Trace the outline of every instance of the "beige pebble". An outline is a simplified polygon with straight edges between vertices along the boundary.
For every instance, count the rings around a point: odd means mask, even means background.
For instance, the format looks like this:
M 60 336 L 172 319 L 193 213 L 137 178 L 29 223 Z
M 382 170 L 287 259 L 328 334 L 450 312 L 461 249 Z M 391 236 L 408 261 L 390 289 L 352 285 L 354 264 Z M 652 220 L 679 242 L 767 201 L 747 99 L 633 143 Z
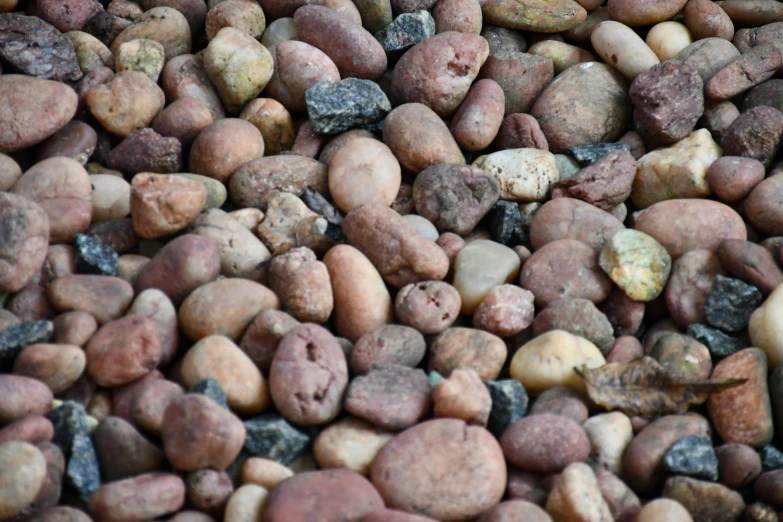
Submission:
M 609 20 L 600 23 L 596 26 L 591 35 L 591 42 L 596 52 L 605 62 L 618 70 L 627 80 L 632 81 L 641 73 L 660 62 L 659 58 L 647 44 L 629 27 L 616 21 Z
M 487 240 L 478 240 L 470 243 L 461 249 L 454 261 L 454 280 L 453 284 L 459 293 L 462 301 L 461 313 L 465 315 L 471 315 L 483 300 L 492 288 L 512 281 L 516 278 L 521 265 L 519 257 L 515 251 L 499 243 Z
M 255 484 L 270 490 L 281 482 L 294 475 L 294 472 L 289 468 L 275 461 L 259 457 L 251 457 L 246 460 L 242 466 L 240 477 L 240 481 L 243 485 L 248 484 Z
M 661 62 L 675 58 L 680 51 L 692 43 L 692 37 L 690 32 L 686 26 L 678 22 L 672 21 L 665 21 L 657 24 L 651 28 L 646 37 L 646 43 L 658 57 Z
M 231 495 L 226 506 L 223 520 L 226 522 L 239 522 L 262 521 L 262 514 L 265 502 L 269 493 L 267 489 L 255 484 L 247 484 L 240 487 Z
M 348 417 L 329 426 L 321 432 L 315 441 L 313 451 L 315 459 L 320 469 L 339 468 L 345 468 L 367 476 L 370 474 L 371 465 L 378 451 L 393 438 L 394 434 L 385 430 L 380 429 L 360 419 Z

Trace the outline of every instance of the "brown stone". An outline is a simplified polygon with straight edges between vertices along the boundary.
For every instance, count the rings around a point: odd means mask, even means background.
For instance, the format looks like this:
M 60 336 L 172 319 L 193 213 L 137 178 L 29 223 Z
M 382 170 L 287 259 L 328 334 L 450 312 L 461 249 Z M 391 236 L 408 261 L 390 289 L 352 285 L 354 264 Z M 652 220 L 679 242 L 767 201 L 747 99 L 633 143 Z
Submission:
M 106 387 L 114 387 L 127 384 L 143 376 L 158 366 L 161 356 L 161 349 L 156 326 L 152 320 L 143 316 L 131 315 L 105 324 L 92 337 L 85 348 L 87 356 L 87 373 L 98 385 Z
M 57 312 L 79 311 L 86 312 L 92 315 L 100 324 L 104 324 L 123 315 L 130 305 L 133 298 L 133 289 L 130 284 L 120 278 L 114 277 L 91 275 L 68 275 L 57 279 L 48 286 L 48 296 L 52 305 Z
M 131 187 L 130 207 L 135 232 L 144 239 L 155 239 L 171 235 L 187 227 L 191 222 L 203 209 L 206 202 L 207 192 L 203 185 L 180 176 L 172 176 L 161 174 L 149 174 L 145 173 L 134 176 Z
M 637 169 L 636 161 L 630 153 L 623 151 L 611 151 L 595 162 L 579 171 L 572 176 L 555 184 L 552 191 L 552 198 L 564 197 L 575 198 L 591 204 L 603 210 L 609 211 L 615 206 L 624 202 L 630 196 L 632 185 Z
M 447 377 L 457 368 L 470 368 L 476 371 L 484 380 L 493 380 L 497 378 L 507 358 L 507 348 L 504 342 L 498 337 L 487 332 L 470 328 L 454 327 L 446 330 L 437 336 L 430 346 L 429 371 L 436 371 Z
M 41 268 L 46 257 L 49 238 L 49 223 L 47 214 L 41 206 L 27 198 L 2 191 L 0 195 L 0 228 L 2 232 L 0 246 L 0 292 L 17 292 L 30 283 Z

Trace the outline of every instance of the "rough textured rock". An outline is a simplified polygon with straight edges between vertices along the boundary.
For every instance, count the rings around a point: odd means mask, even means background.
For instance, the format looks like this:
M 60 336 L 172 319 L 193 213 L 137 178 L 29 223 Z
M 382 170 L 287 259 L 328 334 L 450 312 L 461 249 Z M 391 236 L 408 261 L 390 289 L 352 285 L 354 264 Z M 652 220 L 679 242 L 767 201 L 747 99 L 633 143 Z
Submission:
M 714 280 L 707 301 L 705 311 L 707 320 L 710 325 L 728 332 L 738 332 L 747 327 L 751 315 L 761 303 L 763 299 L 761 292 L 755 287 L 740 280 L 717 275 Z
M 386 27 L 375 33 L 375 37 L 387 53 L 401 53 L 421 42 L 435 35 L 436 31 L 436 27 L 435 22 L 429 11 L 421 10 L 410 13 L 403 13 L 398 16 Z
M 375 82 L 354 78 L 347 78 L 339 82 L 325 81 L 319 82 L 308 89 L 305 94 L 305 99 L 310 122 L 315 133 L 333 135 L 346 131 L 353 128 L 373 124 L 382 120 L 391 109 L 391 105 L 386 95 Z
M 244 446 L 246 450 L 252 454 L 276 461 L 286 465 L 296 460 L 310 443 L 310 437 L 292 425 L 281 416 L 277 414 L 266 414 L 245 421 L 246 435 Z
M 37 17 L 29 17 L 14 13 L 2 13 L 0 17 L 0 56 L 23 74 L 58 81 L 78 81 L 82 76 L 73 42 L 60 33 L 56 28 Z

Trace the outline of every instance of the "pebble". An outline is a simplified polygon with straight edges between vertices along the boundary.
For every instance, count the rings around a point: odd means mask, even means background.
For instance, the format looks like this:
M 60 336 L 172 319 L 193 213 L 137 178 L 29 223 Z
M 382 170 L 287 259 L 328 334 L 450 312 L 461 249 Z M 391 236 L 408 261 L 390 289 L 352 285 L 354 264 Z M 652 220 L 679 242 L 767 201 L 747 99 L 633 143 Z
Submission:
M 225 184 L 236 169 L 243 165 L 264 155 L 265 143 L 261 132 L 252 124 L 240 118 L 226 118 L 210 124 L 200 130 L 192 143 L 189 156 L 189 169 L 193 172 L 219 181 Z
M 619 231 L 608 240 L 601 251 L 599 262 L 600 266 L 619 287 L 623 289 L 628 297 L 636 301 L 652 301 L 660 295 L 664 288 L 671 272 L 671 258 L 662 245 L 649 235 L 630 229 Z
M 141 475 L 123 480 L 108 483 L 97 489 L 90 498 L 88 506 L 89 512 L 98 519 L 110 522 L 119 522 L 125 520 L 139 519 L 146 520 L 176 512 L 181 509 L 185 501 L 185 483 L 175 474 L 155 472 Z
M 328 175 L 329 190 L 338 208 L 345 212 L 349 212 L 364 204 L 375 203 L 386 206 L 392 205 L 399 191 L 401 182 L 401 169 L 400 164 L 386 145 L 374 139 L 359 137 L 342 146 L 334 155 L 330 163 Z
M 499 504 L 482 515 L 477 522 L 501 522 L 505 520 L 523 520 L 531 522 L 552 522 L 552 519 L 547 512 L 535 504 L 522 500 L 508 500 Z
M 764 165 L 757 159 L 726 155 L 716 160 L 707 171 L 706 179 L 711 189 L 722 202 L 733 203 L 743 199 L 751 192 L 754 187 L 764 179 Z
M 47 463 L 41 451 L 30 443 L 18 441 L 0 443 L 0 479 L 5 486 L 0 497 L 0 516 L 5 520 L 11 520 L 33 504 L 46 479 Z
M 502 284 L 492 288 L 481 301 L 473 314 L 473 326 L 491 333 L 500 337 L 507 338 L 518 334 L 528 327 L 533 323 L 534 307 L 534 296 L 531 292 L 509 284 Z
M 628 81 L 632 81 L 642 73 L 660 63 L 658 57 L 633 29 L 624 23 L 624 16 L 615 14 L 615 16 L 610 15 L 611 20 L 602 21 L 596 25 L 590 35 L 590 40 L 596 52 L 605 62 L 613 67 Z M 640 10 L 631 8 L 625 8 L 635 14 Z
M 730 443 L 719 446 L 715 449 L 718 460 L 719 468 L 719 481 L 723 484 L 733 489 L 741 489 L 753 483 L 762 471 L 762 463 L 759 455 L 752 447 L 742 444 Z
M 421 370 L 393 364 L 376 364 L 364 375 L 355 377 L 345 391 L 343 406 L 347 412 L 378 427 L 388 430 L 401 430 L 412 426 L 430 410 L 432 403 L 430 386 L 426 374 Z
M 54 326 L 52 322 L 43 320 L 37 321 L 24 321 L 15 323 L 0 330 L 0 367 L 4 368 L 12 366 L 14 360 L 28 345 L 48 342 L 52 336 L 54 330 Z
M 658 498 L 646 504 L 641 510 L 638 515 L 638 522 L 657 522 L 663 520 L 674 522 L 693 522 L 691 515 L 684 506 L 675 500 L 664 498 Z
M 513 357 L 510 368 L 511 377 L 521 382 L 527 392 L 534 396 L 556 386 L 566 386 L 582 393 L 585 391 L 584 381 L 574 372 L 573 367 L 595 368 L 605 364 L 605 360 L 599 349 L 590 341 L 561 330 L 555 330 L 545 333 L 524 344 Z
M 245 442 L 245 427 L 236 416 L 210 399 L 202 395 L 187 393 L 173 400 L 166 409 L 162 425 L 161 436 L 166 457 L 174 468 L 181 471 L 194 471 L 207 467 L 211 467 L 220 470 L 226 469 L 238 456 Z
M 520 265 L 519 256 L 511 249 L 498 243 L 487 240 L 479 240 L 472 242 L 461 249 L 454 262 L 454 286 L 460 295 L 462 303 L 461 313 L 465 315 L 471 315 L 494 287 L 511 282 L 518 273 Z
M 230 409 L 226 394 L 220 384 L 213 378 L 209 377 L 201 380 L 190 386 L 188 393 L 195 393 L 203 395 L 211 399 L 216 403 L 225 408 Z
M 280 342 L 273 358 L 269 375 L 269 386 L 273 402 L 282 415 L 288 420 L 298 425 L 305 426 L 319 425 L 334 419 L 340 411 L 342 398 L 348 384 L 347 362 L 343 351 L 332 334 L 327 330 L 315 324 L 304 324 L 294 328 L 286 334 Z
M 87 435 L 83 433 L 79 433 L 74 436 L 73 442 L 66 453 L 71 455 L 68 461 L 65 474 L 68 484 L 75 489 L 81 501 L 85 503 L 89 501 L 93 492 L 99 488 L 101 484 L 100 468 L 95 448 L 91 438 Z
M 783 453 L 773 445 L 765 445 L 759 451 L 759 456 L 761 459 L 762 467 L 765 471 L 768 470 L 777 469 L 783 467 Z
M 603 522 L 609 522 L 613 519 L 610 509 L 604 498 L 594 473 L 588 465 L 580 462 L 576 462 L 569 465 L 556 479 L 546 503 L 546 510 L 558 520 L 572 520 L 576 522 L 586 522 L 590 521 Z
M 230 495 L 225 507 L 224 520 L 227 522 L 239 522 L 243 520 L 257 520 L 261 519 L 265 502 L 269 494 L 268 490 L 260 486 L 252 484 L 248 484 L 240 487 Z
M 681 476 L 676 476 L 668 479 L 665 484 L 662 495 L 677 501 L 685 507 L 695 522 L 726 522 L 739 519 L 745 505 L 740 494 L 727 488 L 723 485 Z
M 3 49 L 0 54 L 4 60 L 22 74 L 47 80 L 62 81 L 78 81 L 82 76 L 72 42 L 53 26 L 38 17 L 21 15 L 16 13 L 2 13 L 0 17 L 0 40 L 3 44 Z
M 30 344 L 16 357 L 13 367 L 13 373 L 28 376 L 39 380 L 48 386 L 54 394 L 59 394 L 65 391 L 79 379 L 85 369 L 86 361 L 84 352 L 79 346 L 48 344 Z
M 316 461 L 321 469 L 344 468 L 368 476 L 374 459 L 380 449 L 395 435 L 359 419 L 348 417 L 333 424 L 321 432 L 314 442 L 313 453 Z
M 163 107 L 165 102 L 165 96 L 163 90 L 144 73 L 136 71 L 125 71 L 115 75 L 111 80 L 90 89 L 87 94 L 85 101 L 92 115 L 111 133 L 126 139 L 133 131 L 148 127 Z
M 132 315 L 106 323 L 92 337 L 85 348 L 87 356 L 87 373 L 97 384 L 107 387 L 114 387 L 124 385 L 145 375 L 159 364 L 162 353 L 156 325 L 152 320 L 144 316 Z
M 266 500 L 263 512 L 264 519 L 270 522 L 281 522 L 286 521 L 297 522 L 319 517 L 329 519 L 360 520 L 366 515 L 383 508 L 384 501 L 368 480 L 358 473 L 344 469 L 301 472 L 273 489 Z M 309 502 L 302 502 L 302 498 L 307 498 Z
M 429 371 L 436 371 L 445 376 L 450 375 L 453 370 L 459 368 L 470 368 L 476 371 L 485 380 L 496 379 L 502 369 L 507 357 L 507 348 L 502 339 L 490 333 L 475 329 L 460 327 L 451 327 L 440 334 L 431 342 L 429 356 Z
M 777 328 L 780 323 L 778 318 L 779 308 L 777 303 L 783 295 L 783 291 L 778 287 L 765 301 L 762 305 L 753 312 L 748 326 L 748 330 L 752 346 L 760 348 L 765 352 L 768 365 L 770 370 L 774 370 L 783 363 L 783 344 L 779 341 L 780 337 L 777 332 Z
M 552 184 L 556 183 L 559 178 L 556 162 L 553 154 L 546 150 L 529 149 L 514 149 L 501 151 L 480 157 L 473 162 L 473 166 L 484 170 L 495 177 L 500 187 L 500 197 L 505 200 L 520 202 L 528 202 L 539 201 L 545 198 Z
M 527 412 L 529 399 L 526 391 L 519 381 L 512 379 L 495 380 L 484 382 L 489 391 L 491 399 L 491 407 L 486 428 L 498 437 L 510 426 L 525 416 Z
M 670 21 L 658 22 L 648 33 L 645 42 L 655 53 L 662 62 L 667 61 L 677 57 L 678 53 L 693 42 L 692 36 L 688 28 L 680 22 Z
M 591 446 L 590 456 L 600 466 L 619 476 L 622 470 L 622 459 L 625 450 L 633 438 L 633 431 L 631 421 L 626 415 L 620 412 L 611 412 L 593 416 L 586 420 L 582 425 L 590 440 Z
M 609 211 L 626 200 L 631 193 L 633 180 L 637 171 L 637 164 L 632 155 L 624 150 L 610 151 L 584 168 L 565 179 L 560 173 L 561 180 L 555 184 L 552 193 L 552 198 L 570 197 L 582 200 L 603 210 Z
M 534 335 L 539 335 L 552 330 L 563 330 L 584 338 L 596 345 L 604 355 L 609 353 L 615 340 L 613 333 L 613 328 L 607 317 L 590 301 L 585 299 L 558 299 L 551 303 L 537 315 L 533 324 Z
M 498 201 L 488 213 L 487 217 L 489 232 L 492 240 L 507 246 L 514 246 L 524 243 L 526 239 L 523 220 L 517 203 L 506 201 Z
M 708 323 L 713 326 L 728 332 L 737 332 L 742 330 L 746 327 L 753 312 L 761 303 L 763 299 L 761 292 L 755 287 L 747 284 L 740 280 L 717 275 L 714 280 L 706 305 L 705 312 Z
M 664 455 L 663 464 L 666 471 L 674 474 L 690 476 L 690 477 L 715 481 L 718 479 L 719 462 L 709 437 L 697 436 L 686 436 L 675 442 Z
M 487 388 L 475 370 L 458 368 L 453 371 L 449 377 L 442 380 L 432 389 L 433 410 L 436 417 L 448 417 L 461 419 L 469 424 L 483 426 L 487 425 L 492 406 L 492 398 Z
M 352 128 L 372 124 L 382 120 L 391 110 L 391 105 L 388 99 L 381 89 L 372 81 L 355 78 L 347 78 L 341 81 L 321 81 L 306 90 L 305 97 L 308 115 L 314 131 L 318 134 L 338 134 Z
M 426 345 L 424 338 L 416 329 L 407 326 L 397 325 L 385 325 L 364 334 L 355 344 L 351 352 L 349 361 L 352 372 L 357 375 L 367 374 L 375 364 L 391 364 L 413 368 L 417 367 L 425 355 Z
M 297 428 L 280 415 L 274 413 L 258 416 L 244 422 L 247 434 L 244 443 L 245 448 L 250 454 L 260 456 L 278 462 L 283 465 L 287 465 L 297 460 L 310 443 L 310 436 Z
M 183 388 L 176 383 L 162 379 L 151 379 L 132 396 L 129 408 L 129 415 L 134 424 L 151 434 L 158 436 L 161 431 L 165 410 L 174 399 L 184 394 Z
M 534 148 L 544 150 L 549 150 L 549 146 L 543 133 L 536 119 L 528 114 L 517 113 L 515 114 L 510 114 L 503 119 L 493 144 L 497 150 L 504 150 L 522 148 Z M 563 155 L 555 155 L 561 180 L 567 177 L 565 174 L 561 163 L 564 157 Z M 573 161 L 570 157 L 565 161 Z
M 553 64 L 551 59 L 527 53 L 513 52 L 490 55 L 487 59 L 480 72 L 480 78 L 494 81 L 503 90 L 503 100 L 505 107 L 505 114 L 511 115 L 530 111 L 536 99 L 554 76 Z
M 72 401 L 65 401 L 47 414 L 47 418 L 51 421 L 54 429 L 54 435 L 52 440 L 56 445 L 60 447 L 66 457 L 72 457 L 71 450 L 78 435 L 86 435 L 87 429 L 87 415 L 84 407 L 79 403 Z
M 576 240 L 587 245 L 598 251 L 602 249 L 607 240 L 624 227 L 622 223 L 612 215 L 578 199 L 567 197 L 558 197 L 544 204 L 534 214 L 529 230 L 530 241 L 533 249 L 538 250 L 547 244 L 557 240 L 568 239 Z M 573 215 L 577 219 L 570 219 Z
M 569 29 L 584 21 L 587 13 L 580 5 L 573 1 L 567 0 L 561 0 L 545 3 L 533 2 L 521 4 L 507 0 L 488 0 L 482 10 L 486 23 L 512 29 L 553 33 L 564 31 Z
M 399 434 L 382 448 L 373 462 L 371 480 L 390 508 L 411 511 L 443 521 L 459 521 L 473 518 L 497 504 L 503 496 L 507 475 L 502 450 L 492 435 L 481 427 L 469 426 L 457 419 L 435 419 L 417 425 Z
M 766 166 L 770 165 L 777 153 L 780 139 L 783 134 L 783 113 L 772 107 L 766 106 L 756 106 L 745 111 L 729 126 L 722 137 L 721 143 L 727 155 L 747 157 L 760 161 Z
M 150 472 L 161 470 L 165 468 L 165 458 L 163 452 L 140 434 L 132 424 L 118 417 L 109 416 L 102 420 L 92 435 L 96 451 L 101 467 L 102 477 L 108 481 L 120 480 Z
M 388 23 L 384 27 L 375 33 L 375 37 L 388 55 L 401 54 L 417 44 L 435 35 L 436 31 L 436 24 L 429 11 L 425 10 L 421 10 L 413 12 L 402 13 Z
M 757 287 L 764 295 L 768 295 L 783 282 L 783 274 L 769 252 L 761 246 L 747 241 L 727 240 L 722 242 L 717 252 L 722 263 L 730 273 L 749 284 Z
M 118 255 L 115 249 L 110 246 L 103 244 L 100 240 L 88 235 L 80 234 L 74 234 L 75 260 L 77 271 L 84 274 L 93 274 L 111 276 L 116 276 L 118 271 Z
M 585 461 L 590 453 L 590 440 L 584 429 L 572 420 L 564 416 L 549 414 L 532 414 L 511 425 L 503 434 L 500 440 L 504 453 L 509 462 L 523 471 L 540 474 L 559 473 L 571 463 Z
M 127 70 L 132 70 L 142 72 L 148 76 L 153 82 L 157 82 L 165 62 L 165 51 L 162 45 L 154 40 L 146 39 L 138 39 L 125 42 L 118 47 L 116 59 L 116 69 L 118 73 Z
M 710 417 L 718 433 L 725 442 L 742 443 L 758 448 L 767 444 L 772 440 L 773 426 L 770 398 L 767 383 L 767 361 L 763 351 L 757 348 L 748 348 L 726 358 L 716 365 L 711 378 L 747 378 L 746 383 L 736 387 L 711 394 L 707 404 Z
M 630 145 L 618 142 L 616 143 L 599 143 L 582 146 L 573 146 L 568 149 L 569 158 L 571 157 L 584 167 L 591 165 L 597 162 L 605 156 L 613 152 L 631 152 Z
M 273 460 L 259 457 L 249 457 L 242 466 L 240 478 L 242 485 L 250 483 L 259 485 L 270 490 L 283 481 L 293 476 L 294 472 L 287 467 Z

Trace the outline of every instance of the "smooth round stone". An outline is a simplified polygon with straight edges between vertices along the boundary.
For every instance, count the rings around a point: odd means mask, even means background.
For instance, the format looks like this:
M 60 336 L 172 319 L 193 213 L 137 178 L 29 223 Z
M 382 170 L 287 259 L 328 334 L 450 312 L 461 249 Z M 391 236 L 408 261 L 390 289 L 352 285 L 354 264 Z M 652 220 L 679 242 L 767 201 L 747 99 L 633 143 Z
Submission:
M 762 462 L 758 452 L 749 446 L 742 444 L 725 444 L 715 448 L 718 460 L 719 468 L 719 481 L 730 488 L 739 490 L 752 484 L 762 471 Z
M 230 407 L 235 411 L 243 415 L 252 415 L 260 413 L 270 405 L 269 394 L 265 380 L 253 362 L 239 347 L 226 337 L 218 335 L 204 337 L 190 349 L 182 360 L 180 371 L 182 382 L 188 388 L 205 379 L 211 378 L 216 380 L 225 393 Z
M 590 341 L 561 330 L 553 330 L 542 335 L 523 345 L 516 353 L 511 361 L 510 370 L 511 377 L 519 381 L 531 395 L 538 395 L 547 390 L 556 386 L 567 386 L 585 394 L 585 385 L 583 379 L 576 374 L 573 367 L 593 369 L 605 365 L 605 360 L 599 349 Z
M 82 374 L 86 365 L 86 359 L 84 351 L 78 346 L 63 344 L 33 344 L 26 347 L 14 360 L 13 373 L 21 375 L 25 375 L 39 380 L 48 386 L 54 394 L 62 393 L 75 383 Z
M 632 81 L 640 74 L 655 65 L 661 62 L 651 48 L 628 26 L 616 21 L 608 20 L 598 24 L 592 32 L 590 39 L 598 55 L 618 70 L 627 80 Z
M 485 23 L 495 25 L 506 28 L 547 33 L 555 33 L 571 29 L 585 20 L 587 12 L 581 5 L 571 0 L 530 0 L 522 2 L 511 0 L 490 0 L 485 2 L 482 10 Z
M 765 352 L 770 372 L 783 364 L 783 285 L 776 288 L 762 305 L 751 314 L 748 330 L 752 345 L 760 348 Z
M 564 386 L 556 386 L 545 391 L 538 396 L 533 403 L 529 411 L 529 415 L 538 414 L 547 414 L 549 413 L 564 416 L 573 420 L 581 425 L 588 419 L 588 409 L 585 400 L 577 391 L 572 388 Z
M 448 329 L 437 336 L 430 346 L 429 371 L 435 371 L 445 376 L 449 376 L 454 369 L 463 368 L 474 369 L 484 380 L 496 380 L 502 369 L 507 357 L 507 347 L 501 338 L 487 332 L 471 328 L 456 327 Z
M 195 181 L 203 185 L 207 192 L 206 201 L 204 205 L 204 210 L 215 208 L 220 208 L 227 199 L 228 192 L 226 186 L 218 180 L 210 177 L 197 174 L 185 173 L 177 173 L 171 175 L 179 176 Z
M 293 17 L 283 17 L 273 21 L 266 27 L 262 37 L 261 42 L 265 47 L 270 48 L 279 43 L 290 40 L 298 40 L 296 29 Z
M 321 432 L 314 442 L 313 453 L 316 461 L 321 469 L 338 468 L 343 468 L 351 470 L 366 476 L 369 475 L 372 463 L 379 450 L 394 437 L 393 433 L 380 429 L 362 420 L 348 417 L 331 425 Z
M 330 163 L 328 176 L 329 188 L 335 203 L 342 211 L 349 212 L 360 205 L 368 203 L 378 203 L 389 206 L 394 202 L 401 184 L 401 171 L 400 164 L 386 145 L 377 140 L 369 138 L 356 138 L 339 149 L 334 155 Z
M 592 448 L 591 456 L 599 464 L 615 474 L 620 474 L 622 467 L 622 456 L 627 446 L 633 438 L 633 430 L 631 422 L 627 415 L 620 412 L 609 412 L 591 417 L 584 422 L 582 426 L 590 439 Z
M 666 498 L 660 498 L 652 501 L 645 505 L 639 513 L 636 522 L 693 522 L 692 517 L 682 504 L 674 500 Z
M 294 472 L 289 468 L 273 460 L 259 457 L 251 457 L 246 460 L 242 466 L 240 480 L 242 484 L 246 484 L 250 483 L 259 485 L 270 490 L 283 481 L 293 476 Z
M 557 473 L 562 471 L 569 463 L 585 461 L 591 452 L 590 440 L 586 432 L 579 424 L 564 416 L 548 414 L 534 414 L 517 421 L 504 432 L 500 440 L 505 456 L 511 464 L 524 471 L 541 474 Z
M 645 42 L 658 57 L 661 62 L 675 58 L 677 54 L 692 43 L 692 35 L 686 26 L 678 22 L 672 21 L 666 21 L 656 24 L 648 33 Z
M 486 171 L 496 178 L 500 186 L 500 198 L 505 200 L 521 202 L 531 202 L 545 199 L 551 186 L 559 180 L 559 173 L 555 156 L 549 151 L 532 148 L 524 148 L 499 151 L 479 158 L 471 164 Z
M 47 473 L 47 462 L 40 450 L 28 442 L 12 441 L 0 444 L 0 499 L 0 520 L 11 520 L 34 502 L 46 479 Z
M 513 281 L 516 277 L 521 266 L 520 258 L 514 250 L 501 244 L 488 240 L 478 240 L 470 243 L 461 249 L 454 262 L 454 280 L 453 284 L 459 293 L 462 301 L 461 314 L 470 316 L 494 287 Z
M 312 471 L 299 473 L 275 487 L 267 499 L 263 514 L 264 522 L 308 522 L 314 520 L 360 520 L 366 515 L 384 508 L 384 501 L 369 481 L 355 472 L 343 469 L 334 470 Z
M 231 496 L 226 504 L 223 518 L 224 522 L 242 522 L 256 520 L 261 520 L 265 502 L 268 496 L 268 490 L 261 486 L 254 484 L 247 484 L 238 488 Z
M 438 232 L 436 227 L 427 219 L 421 216 L 414 214 L 409 214 L 402 217 L 408 222 L 413 225 L 420 234 L 434 242 L 438 239 L 440 235 Z
M 599 259 L 599 265 L 619 287 L 625 291 L 626 295 L 636 301 L 651 301 L 658 297 L 663 290 L 671 272 L 672 260 L 665 248 L 650 235 L 631 229 L 625 229 L 619 231 L 607 241 L 602 250 Z
M 553 486 L 546 503 L 546 509 L 557 521 L 597 520 L 595 521 L 614 520 L 608 504 L 605 500 L 597 478 L 590 466 L 579 461 L 571 464 L 559 475 L 555 478 Z
M 372 467 L 372 481 L 390 508 L 421 514 L 446 522 L 461 522 L 475 519 L 478 515 L 497 504 L 503 496 L 507 477 L 505 460 L 500 446 L 492 435 L 483 428 L 466 425 L 463 421 L 454 419 L 439 419 L 421 423 L 399 434 L 378 453 Z
M 130 197 L 131 187 L 129 183 L 119 176 L 104 174 L 94 174 L 89 176 L 89 181 L 93 189 L 92 223 L 127 217 L 130 213 Z

